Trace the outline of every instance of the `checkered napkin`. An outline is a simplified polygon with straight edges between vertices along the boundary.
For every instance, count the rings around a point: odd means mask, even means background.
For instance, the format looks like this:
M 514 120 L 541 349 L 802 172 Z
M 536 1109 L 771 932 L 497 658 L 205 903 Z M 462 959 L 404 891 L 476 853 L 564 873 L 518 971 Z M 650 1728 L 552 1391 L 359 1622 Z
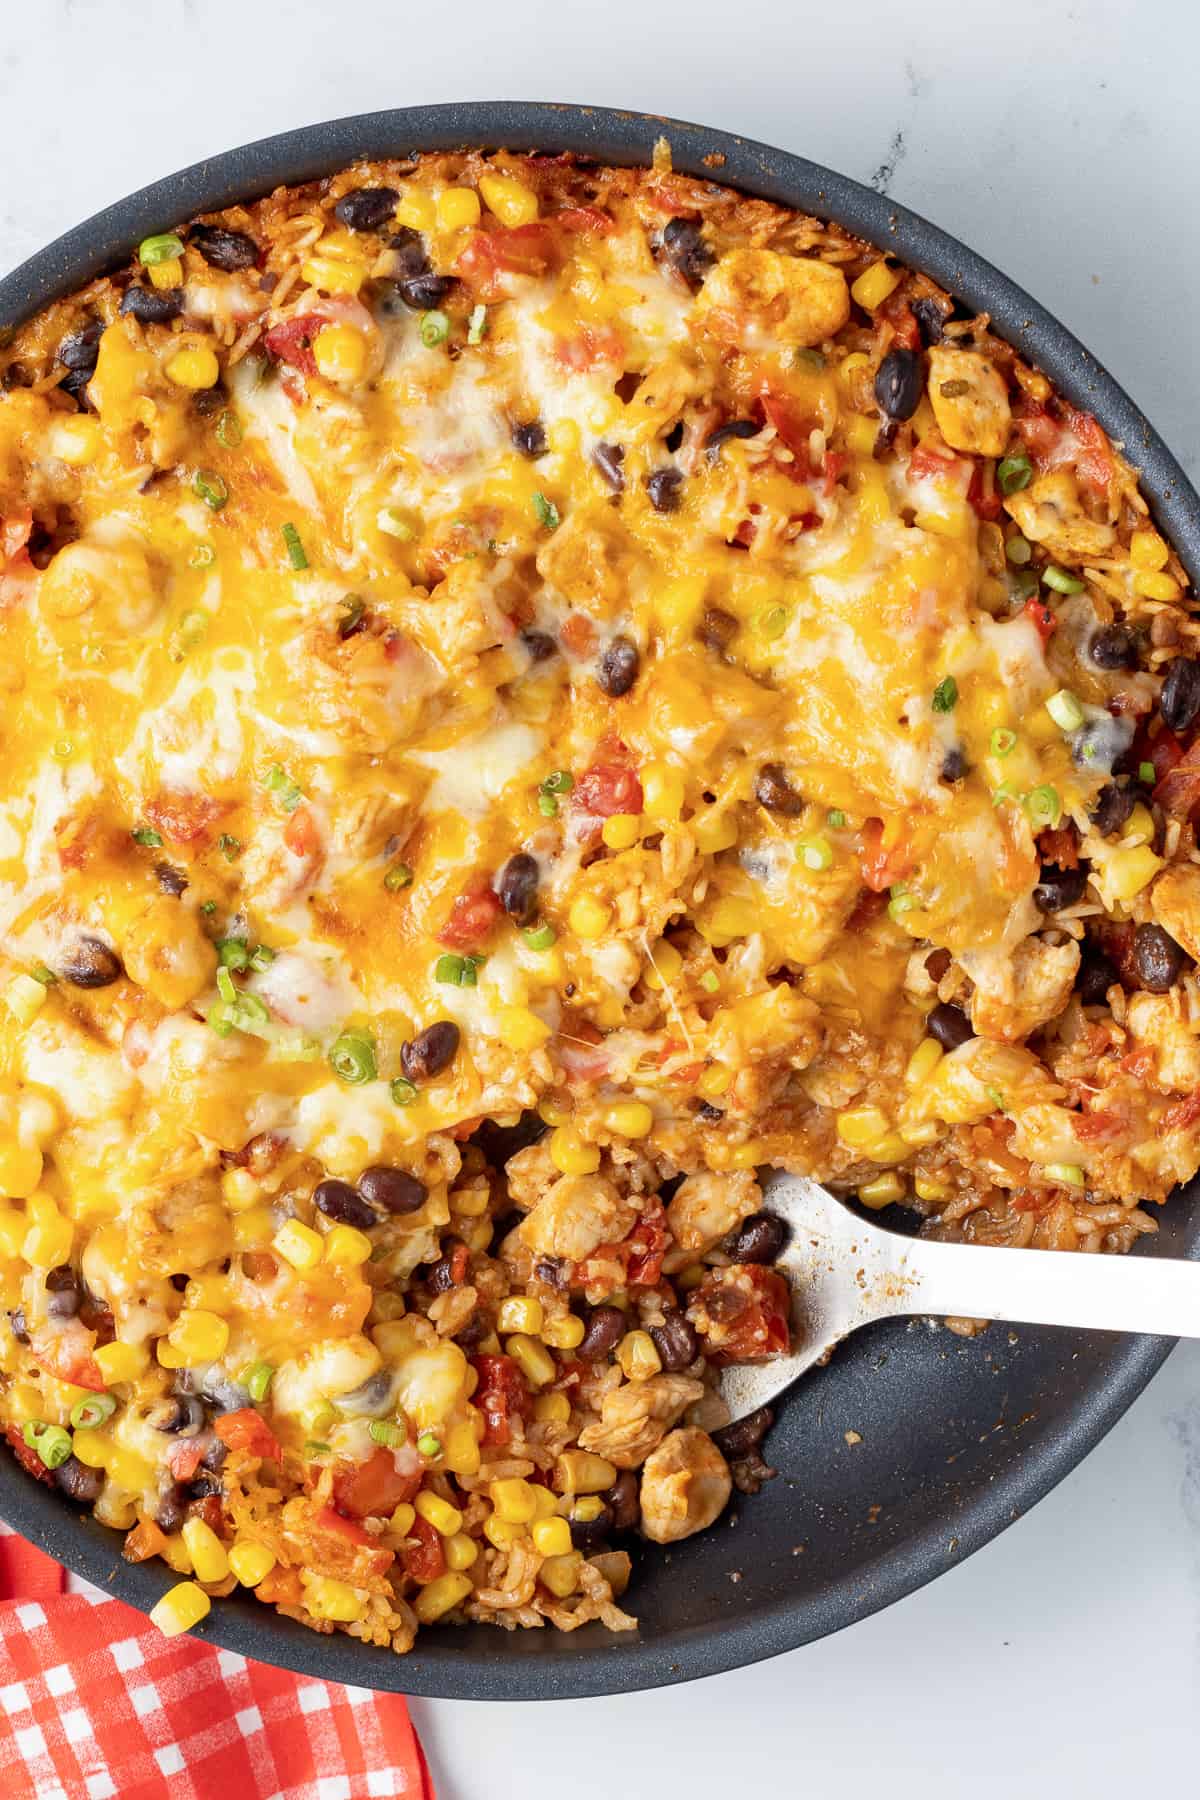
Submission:
M 63 1568 L 0 1525 L 0 1792 L 6 1800 L 233 1800 L 356 1800 L 368 1796 L 434 1800 L 433 1787 L 402 1697 L 305 1678 L 230 1654 L 185 1636 L 166 1639 L 142 1615 L 90 1586 L 68 1594 Z

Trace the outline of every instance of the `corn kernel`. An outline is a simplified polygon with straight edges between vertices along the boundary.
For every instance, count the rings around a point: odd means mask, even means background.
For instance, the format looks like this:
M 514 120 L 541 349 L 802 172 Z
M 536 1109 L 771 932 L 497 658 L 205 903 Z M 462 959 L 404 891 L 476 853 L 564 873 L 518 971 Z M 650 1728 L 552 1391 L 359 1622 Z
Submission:
M 628 1380 L 646 1380 L 659 1373 L 662 1368 L 661 1359 L 652 1339 L 646 1331 L 638 1329 L 629 1332 L 623 1337 L 616 1351 L 616 1358 Z
M 434 228 L 436 221 L 436 207 L 432 195 L 420 188 L 413 188 L 403 193 L 393 215 L 398 223 L 421 232 L 429 232 Z
M 314 1268 L 323 1256 L 324 1242 L 317 1232 L 297 1219 L 291 1218 L 286 1221 L 272 1240 L 272 1249 L 298 1271 Z
M 738 835 L 736 822 L 732 812 L 717 813 L 714 809 L 698 816 L 690 824 L 698 848 L 703 855 L 714 855 L 736 844 Z
M 201 1309 L 189 1309 L 180 1314 L 167 1335 L 172 1348 L 183 1360 L 182 1366 L 191 1366 L 213 1361 L 223 1355 L 229 1340 L 229 1326 L 226 1320 L 211 1312 Z
M 430 1625 L 458 1605 L 471 1593 L 473 1585 L 470 1576 L 462 1572 L 448 1571 L 423 1587 L 412 1602 L 413 1610 L 422 1624 Z
M 1123 903 L 1133 898 L 1145 888 L 1163 866 L 1162 861 L 1147 845 L 1119 849 L 1104 858 L 1102 866 L 1103 883 L 1116 900 Z
M 905 1161 L 910 1154 L 910 1146 L 902 1134 L 894 1130 L 868 1145 L 867 1154 L 871 1160 L 883 1164 L 890 1164 Z
M 640 817 L 635 814 L 614 814 L 605 819 L 601 829 L 602 842 L 609 848 L 620 851 L 630 848 L 638 842 L 641 829 Z
M 1135 574 L 1132 583 L 1134 593 L 1146 598 L 1162 602 L 1179 600 L 1182 590 L 1175 578 L 1164 572 L 1144 571 Z
M 517 1005 L 504 1005 L 497 1010 L 496 1021 L 501 1040 L 509 1049 L 519 1052 L 524 1052 L 539 1048 L 552 1036 L 551 1027 L 529 1008 Z
M 343 324 L 331 324 L 323 327 L 313 340 L 312 352 L 319 374 L 331 382 L 352 384 L 361 379 L 366 363 L 366 346 L 361 332 L 351 326 Z
M 342 1623 L 350 1623 L 359 1620 L 366 1606 L 350 1584 L 332 1578 L 317 1576 L 306 1582 L 304 1600 L 307 1610 L 316 1617 Z
M 276 1555 L 267 1546 L 253 1540 L 239 1538 L 230 1548 L 227 1554 L 229 1566 L 240 1584 L 249 1587 L 256 1587 L 276 1565 Z
M 184 1307 L 200 1308 L 215 1312 L 223 1311 L 229 1301 L 229 1290 L 227 1280 L 223 1275 L 209 1274 L 191 1277 L 188 1281 L 184 1291 Z
M 499 1550 L 508 1550 L 525 1536 L 525 1527 L 504 1520 L 494 1513 L 484 1521 L 483 1529 L 485 1537 Z
M 908 1147 L 921 1147 L 933 1143 L 941 1133 L 935 1119 L 927 1119 L 902 1123 L 898 1128 L 898 1135 Z
M 670 822 L 678 820 L 682 811 L 685 794 L 684 778 L 681 772 L 671 765 L 661 761 L 652 761 L 644 766 L 641 772 L 644 814 L 658 822 Z
M 855 302 L 868 311 L 873 311 L 885 301 L 895 289 L 901 278 L 900 271 L 890 268 L 885 261 L 881 260 L 872 264 L 851 286 L 850 292 Z
M 574 419 L 564 418 L 553 423 L 548 430 L 547 437 L 549 447 L 553 455 L 559 458 L 570 458 L 578 455 L 581 441 L 580 427 Z
M 56 421 L 51 434 L 50 445 L 53 455 L 71 467 L 83 467 L 94 461 L 99 454 L 103 441 L 102 430 L 97 420 L 84 413 Z
M 21 1249 L 28 1230 L 28 1222 L 24 1213 L 9 1207 L 0 1207 L 0 1257 L 15 1261 L 21 1254 Z
M 544 1557 L 555 1557 L 569 1554 L 572 1548 L 571 1530 L 568 1521 L 561 1517 L 548 1517 L 534 1521 L 531 1532 L 535 1549 Z
M 1133 808 L 1125 825 L 1121 838 L 1126 842 L 1135 838 L 1152 842 L 1155 832 L 1153 816 L 1145 805 L 1139 802 Z
M 448 1472 L 459 1476 L 478 1473 L 481 1459 L 478 1439 L 470 1419 L 454 1422 L 444 1433 L 442 1465 Z
M 1168 545 L 1155 530 L 1141 529 L 1133 531 L 1130 541 L 1130 560 L 1135 569 L 1142 571 L 1158 571 L 1164 567 L 1169 557 Z
M 108 1344 L 97 1347 L 93 1352 L 93 1357 L 107 1385 L 138 1380 L 149 1368 L 150 1357 L 145 1345 L 127 1343 L 116 1340 Z
M 594 896 L 582 894 L 572 902 L 568 914 L 568 922 L 571 930 L 581 939 L 594 940 L 602 937 L 609 927 L 612 917 L 611 908 Z
M 355 1227 L 339 1224 L 331 1228 L 324 1241 L 324 1255 L 326 1262 L 345 1267 L 359 1267 L 370 1259 L 373 1244 L 367 1234 Z
M 327 294 L 341 294 L 356 295 L 366 277 L 365 263 L 353 257 L 337 253 L 337 248 L 326 240 L 323 247 L 326 251 L 333 250 L 333 254 L 317 252 L 302 264 L 301 273 L 305 282 Z
M 76 1429 L 73 1435 L 72 1446 L 73 1453 L 79 1461 L 89 1467 L 100 1469 L 106 1468 L 113 1446 L 110 1438 L 98 1430 L 87 1428 Z
M 462 1512 L 443 1498 L 429 1490 L 423 1490 L 415 1498 L 414 1505 L 416 1513 L 434 1527 L 441 1536 L 450 1537 L 461 1531 L 463 1522 Z
M 723 1064 L 713 1063 L 703 1070 L 696 1083 L 698 1091 L 707 1098 L 715 1098 L 727 1092 L 733 1081 L 733 1071 Z
M 543 1309 L 540 1301 L 532 1297 L 515 1295 L 507 1298 L 501 1303 L 497 1316 L 497 1328 L 501 1333 L 524 1332 L 536 1335 L 541 1331 L 543 1322 Z
M 496 1514 L 507 1523 L 522 1525 L 527 1524 L 537 1516 L 537 1511 L 534 1488 L 529 1482 L 518 1478 L 492 1480 L 489 1484 L 489 1495 Z
M 447 1539 L 442 1547 L 447 1569 L 453 1572 L 463 1572 L 475 1563 L 479 1554 L 479 1544 L 467 1534 L 461 1532 Z
M 838 382 L 844 389 L 849 390 L 870 370 L 870 358 L 864 352 L 853 352 L 845 357 L 837 366 L 836 374 Z
M 926 1037 L 915 1049 L 907 1064 L 904 1078 L 907 1085 L 913 1087 L 921 1085 L 932 1073 L 942 1058 L 943 1048 L 933 1037 Z
M 275 1225 L 274 1214 L 268 1206 L 255 1206 L 236 1214 L 232 1222 L 233 1245 L 236 1249 L 241 1250 L 263 1247 L 269 1240 Z
M 179 286 L 183 279 L 183 265 L 180 257 L 171 257 L 160 263 L 150 265 L 147 270 L 152 285 L 156 290 L 165 291 Z
M 644 984 L 654 991 L 660 991 L 677 979 L 683 967 L 683 958 L 679 951 L 665 939 L 660 939 L 649 952 L 646 966 L 643 970 L 642 977 Z
M 604 1116 L 607 1127 L 613 1134 L 625 1139 L 635 1140 L 647 1137 L 654 1125 L 654 1115 L 650 1105 L 640 1101 L 626 1101 L 615 1104 L 607 1109 Z
M 548 1098 L 543 1098 L 537 1107 L 538 1115 L 545 1124 L 553 1128 L 564 1125 L 570 1116 L 569 1109 Z
M 914 1178 L 914 1188 L 918 1197 L 927 1202 L 935 1202 L 947 1199 L 952 1189 L 947 1184 L 927 1175 L 919 1174 Z
M 196 391 L 209 389 L 217 383 L 220 375 L 220 366 L 215 352 L 208 345 L 196 345 L 179 349 L 169 359 L 165 368 L 166 377 L 174 384 L 188 390 Z
M 479 196 L 473 189 L 462 187 L 449 187 L 436 197 L 435 208 L 437 223 L 440 229 L 447 232 L 472 227 L 479 223 L 481 212 Z
M 577 1590 L 583 1559 L 580 1551 L 573 1551 L 568 1554 L 545 1559 L 539 1571 L 539 1579 L 557 1598 L 566 1599 Z
M 554 1379 L 557 1373 L 557 1368 L 553 1358 L 543 1343 L 536 1338 L 522 1334 L 516 1334 L 506 1339 L 505 1351 L 515 1359 L 530 1384 L 536 1388 L 546 1385 Z
M 701 1285 L 706 1275 L 706 1270 L 702 1264 L 691 1264 L 672 1278 L 674 1286 L 681 1292 L 691 1292 Z
M 869 1106 L 845 1111 L 839 1117 L 837 1123 L 837 1133 L 842 1142 L 854 1149 L 865 1149 L 881 1138 L 889 1131 L 890 1123 L 887 1117 L 879 1108 Z
M 568 1350 L 576 1348 L 582 1341 L 585 1334 L 585 1327 L 582 1319 L 572 1313 L 566 1313 L 550 1319 L 544 1323 L 540 1334 L 544 1343 L 555 1349 Z
M 858 1188 L 858 1197 L 861 1203 L 872 1210 L 880 1210 L 902 1199 L 906 1190 L 903 1180 L 893 1172 L 880 1176 Z
M 479 189 L 484 203 L 503 225 L 512 228 L 530 223 L 538 217 L 539 206 L 536 194 L 522 183 L 511 177 L 490 173 L 480 178 Z
M 654 610 L 660 624 L 671 637 L 685 641 L 692 636 L 700 620 L 705 601 L 706 579 L 702 576 L 682 576 L 670 582 L 661 590 L 654 604 Z
M 209 1596 L 193 1582 L 184 1581 L 169 1589 L 150 1611 L 149 1618 L 164 1636 L 173 1637 L 189 1630 L 201 1621 L 210 1612 L 211 1602 Z
M 415 1521 L 416 1513 L 415 1508 L 411 1503 L 403 1502 L 396 1506 L 389 1520 L 391 1529 L 400 1537 L 406 1538 L 411 1535 Z
M 197 1577 L 200 1581 L 210 1583 L 222 1581 L 229 1572 L 228 1556 L 221 1541 L 203 1519 L 193 1515 L 185 1520 L 181 1529 Z
M 751 901 L 733 896 L 724 896 L 717 899 L 704 917 L 697 921 L 697 927 L 706 941 L 717 947 L 724 947 L 737 938 L 749 936 L 761 927 L 760 909 Z
M 42 1176 L 44 1159 L 42 1152 L 36 1144 L 20 1141 L 15 1134 L 5 1133 L 0 1139 L 0 1191 L 12 1199 L 26 1199 L 34 1193 Z
M 72 1223 L 54 1211 L 26 1232 L 22 1247 L 22 1256 L 32 1267 L 52 1269 L 68 1260 L 74 1236 Z
M 161 1555 L 168 1567 L 181 1576 L 189 1576 L 193 1574 L 192 1562 L 185 1543 L 180 1534 L 166 1535 Z
M 878 428 L 875 419 L 858 413 L 848 415 L 845 421 L 844 430 L 846 446 L 852 453 L 864 457 L 870 457 L 873 453 Z
M 549 1141 L 549 1152 L 554 1165 L 562 1174 L 581 1175 L 597 1172 L 601 1158 L 598 1147 L 583 1142 L 577 1131 L 570 1127 L 560 1126 L 553 1132 Z
M 554 1486 L 559 1493 L 603 1493 L 615 1483 L 617 1474 L 615 1466 L 605 1458 L 586 1451 L 566 1451 L 556 1459 L 554 1473 Z

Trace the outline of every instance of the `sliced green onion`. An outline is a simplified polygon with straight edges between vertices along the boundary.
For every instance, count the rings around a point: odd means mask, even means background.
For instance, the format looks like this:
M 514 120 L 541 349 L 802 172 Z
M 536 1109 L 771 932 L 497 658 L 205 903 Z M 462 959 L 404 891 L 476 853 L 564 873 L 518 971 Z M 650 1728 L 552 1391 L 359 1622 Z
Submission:
M 1018 802 L 1021 797 L 1018 789 L 1012 783 L 1006 782 L 1001 784 L 993 791 L 992 798 L 993 807 L 1009 802 Z
M 247 940 L 238 936 L 217 940 L 216 947 L 219 965 L 227 970 L 244 970 L 250 965 L 250 956 Z
M 556 818 L 558 811 L 558 800 L 552 795 L 541 791 L 538 796 L 538 809 L 542 816 L 548 818 Z
M 1066 1163 L 1053 1163 L 1044 1166 L 1044 1173 L 1049 1180 L 1073 1187 L 1082 1189 L 1085 1185 L 1085 1172 L 1081 1165 Z
M 111 1417 L 116 1410 L 116 1400 L 107 1393 L 90 1394 L 75 1403 L 70 1412 L 70 1422 L 74 1429 L 93 1429 L 101 1425 Z
M 433 978 L 440 983 L 465 987 L 476 985 L 475 965 L 466 958 L 453 954 L 442 954 L 436 961 Z
M 997 1110 L 1003 1113 L 1008 1111 L 1004 1096 L 1001 1090 L 993 1085 L 987 1085 L 985 1089 L 985 1094 Z
M 331 1453 L 331 1446 L 325 1441 L 310 1439 L 303 1444 L 303 1455 L 308 1461 Z
M 391 1081 L 389 1092 L 393 1103 L 399 1106 L 408 1106 L 417 1098 L 418 1090 L 415 1083 L 404 1077 L 396 1077 Z
M 336 1075 L 348 1085 L 360 1085 L 375 1079 L 377 1072 L 374 1043 L 370 1036 L 361 1032 L 350 1031 L 341 1033 L 331 1046 L 328 1059 Z
M 265 786 L 276 795 L 283 810 L 290 813 L 298 807 L 303 797 L 303 792 L 281 766 L 275 764 L 269 771 L 265 779 Z
M 1002 459 L 996 470 L 996 478 L 1003 494 L 1010 495 L 1024 489 L 1033 478 L 1033 465 L 1027 456 L 1022 454 Z
M 951 675 L 943 679 L 934 690 L 931 702 L 932 710 L 936 713 L 944 714 L 952 711 L 957 703 L 959 693 L 956 679 Z
M 232 834 L 222 832 L 218 839 L 218 847 L 225 856 L 227 860 L 231 862 L 235 860 L 243 848 L 242 841 Z
M 47 1001 L 47 987 L 32 976 L 21 973 L 13 977 L 4 990 L 4 999 L 8 1008 L 22 1025 L 29 1026 Z
M 1147 785 L 1155 785 L 1157 778 L 1154 762 L 1144 761 L 1139 763 L 1138 775 L 1141 782 Z
M 1027 795 L 1024 803 L 1026 811 L 1035 829 L 1057 826 L 1062 816 L 1062 801 L 1057 789 L 1051 785 L 1045 784 L 1035 788 Z
M 468 323 L 467 341 L 469 345 L 477 345 L 482 342 L 487 330 L 487 308 L 482 304 L 477 304 L 472 311 Z
M 827 817 L 827 824 L 834 829 L 843 829 L 847 822 L 847 816 L 843 810 L 839 808 L 829 810 Z
M 833 851 L 827 840 L 822 837 L 799 840 L 796 845 L 796 857 L 808 870 L 821 871 L 829 869 L 833 862 Z
M 368 1429 L 370 1438 L 376 1443 L 385 1447 L 394 1449 L 406 1443 L 408 1434 L 398 1423 L 382 1420 L 371 1420 Z
M 1079 700 L 1068 690 L 1060 689 L 1045 701 L 1046 709 L 1056 724 L 1065 732 L 1075 731 L 1084 723 L 1085 715 Z
M 216 902 L 212 900 L 207 900 L 201 904 L 200 911 L 205 915 L 211 917 L 216 912 Z
M 289 522 L 282 525 L 282 535 L 290 564 L 294 571 L 304 571 L 310 566 L 296 526 Z
M 276 952 L 264 944 L 259 944 L 250 956 L 249 963 L 250 968 L 257 972 L 261 972 L 270 966 L 276 960 Z
M 534 492 L 532 499 L 533 509 L 540 525 L 551 531 L 556 530 L 561 522 L 560 514 L 555 504 L 540 492 Z
M 350 637 L 357 629 L 365 614 L 365 603 L 360 595 L 352 594 L 346 596 L 338 602 L 340 608 L 344 610 L 345 616 L 338 625 L 339 637 L 344 640 Z
M 423 1457 L 430 1459 L 439 1457 L 443 1451 L 440 1439 L 434 1433 L 427 1432 L 420 1435 L 417 1441 L 417 1449 Z
M 1017 567 L 1024 567 L 1030 563 L 1032 556 L 1032 547 L 1024 537 L 1017 534 L 1008 539 L 1006 545 L 1006 555 L 1008 562 Z
M 275 1370 L 273 1366 L 263 1360 L 253 1365 L 244 1376 L 244 1383 L 252 1400 L 260 1403 L 266 1398 Z
M 437 310 L 424 312 L 419 322 L 419 334 L 423 345 L 428 348 L 436 348 L 448 338 L 451 322 L 445 313 Z
M 219 511 L 226 505 L 229 495 L 228 486 L 221 476 L 211 471 L 198 470 L 193 481 L 193 490 L 213 512 Z
M 278 1061 L 286 1063 L 311 1062 L 319 1061 L 321 1054 L 320 1040 L 315 1035 L 296 1030 L 272 1039 L 270 1054 Z
M 239 996 L 239 992 L 228 967 L 218 967 L 215 978 L 218 992 L 222 1000 L 231 1006 L 235 1006 Z
M 204 610 L 192 609 L 183 614 L 178 628 L 172 638 L 169 651 L 172 662 L 181 662 L 189 652 L 200 644 L 208 633 L 209 616 Z
M 700 985 L 708 994 L 714 994 L 719 991 L 720 983 L 718 975 L 713 969 L 703 970 L 699 978 Z
M 271 1026 L 271 1017 L 268 1007 L 258 996 L 239 990 L 235 1010 L 235 1024 L 237 1029 L 252 1035 L 265 1037 L 269 1034 L 266 1028 Z
M 56 984 L 58 980 L 58 976 L 44 964 L 38 964 L 30 972 L 31 978 L 47 988 Z
M 554 927 L 548 923 L 543 923 L 536 926 L 523 929 L 521 935 L 527 946 L 535 951 L 545 951 L 552 947 L 556 940 L 556 932 Z
M 786 629 L 790 618 L 790 611 L 787 607 L 780 605 L 764 609 L 756 618 L 754 623 L 757 634 L 768 641 L 773 641 L 782 636 Z
M 182 255 L 184 246 L 182 241 L 176 233 L 165 233 L 148 236 L 139 244 L 138 259 L 145 267 L 153 267 Z
M 209 543 L 199 543 L 194 548 L 189 558 L 189 566 L 197 569 L 206 568 L 212 565 L 216 559 L 215 549 Z
M 384 877 L 384 886 L 387 891 L 393 892 L 398 891 L 412 884 L 414 877 L 412 868 L 406 863 L 402 861 L 398 861 L 389 867 Z
M 72 1442 L 70 1433 L 60 1426 L 41 1421 L 28 1421 L 23 1428 L 23 1436 L 25 1444 L 36 1451 L 44 1466 L 52 1470 L 61 1466 L 72 1455 Z
M 412 541 L 417 534 L 413 526 L 405 517 L 400 507 L 390 506 L 380 510 L 376 517 L 376 525 L 380 531 L 401 541 Z
M 563 769 L 559 769 L 546 776 L 540 785 L 542 791 L 553 794 L 560 794 L 570 792 L 574 785 L 574 778 L 570 771 Z
M 990 753 L 1000 759 L 1006 758 L 1016 746 L 1018 740 L 1015 732 L 1009 729 L 997 727 L 992 731 L 989 742 Z
M 232 449 L 240 445 L 244 436 L 242 425 L 235 412 L 230 409 L 224 409 L 218 419 L 215 434 L 218 442 L 225 448 Z
M 822 352 L 810 348 L 802 347 L 795 349 L 793 356 L 793 365 L 800 368 L 805 368 L 815 372 L 824 370 L 826 366 L 826 358 Z
M 1022 601 L 1027 600 L 1037 593 L 1039 585 L 1038 576 L 1034 570 L 1028 568 L 1017 570 L 1009 576 L 1009 588 L 1015 599 Z
M 898 885 L 892 887 L 887 909 L 889 917 L 896 923 L 907 914 L 920 906 L 920 901 L 903 886 Z
M 1041 570 L 1041 580 L 1048 586 L 1060 593 L 1068 595 L 1084 592 L 1085 582 L 1057 565 L 1049 564 Z
M 130 834 L 134 842 L 143 847 L 152 848 L 162 847 L 164 841 L 161 833 L 152 828 L 136 828 Z

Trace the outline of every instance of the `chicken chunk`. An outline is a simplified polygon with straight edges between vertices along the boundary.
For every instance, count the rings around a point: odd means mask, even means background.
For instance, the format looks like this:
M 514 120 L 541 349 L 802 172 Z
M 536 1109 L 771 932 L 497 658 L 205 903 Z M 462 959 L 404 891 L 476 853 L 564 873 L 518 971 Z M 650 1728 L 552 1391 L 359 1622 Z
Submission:
M 724 255 L 707 276 L 694 306 L 698 314 L 722 335 L 812 348 L 833 336 L 847 321 L 850 310 L 849 290 L 842 270 L 812 258 L 796 257 L 765 249 L 739 248 Z
M 695 1254 L 703 1254 L 762 1204 L 761 1188 L 751 1171 L 720 1173 L 704 1171 L 685 1178 L 666 1208 L 668 1223 L 679 1249 Z
M 620 521 L 607 506 L 594 508 L 583 507 L 572 511 L 537 556 L 537 572 L 550 587 L 592 617 L 608 618 L 625 602 L 635 561 L 634 549 Z
M 1112 526 L 1089 518 L 1082 507 L 1075 478 L 1068 469 L 1058 469 L 1037 478 L 1024 490 L 1008 497 L 1004 502 L 1006 509 L 1029 541 L 1043 545 L 1051 554 L 1069 560 L 1103 555 L 1111 549 L 1116 537 Z
M 613 1182 L 604 1176 L 562 1176 L 538 1201 L 515 1234 L 521 1245 L 535 1256 L 561 1258 L 573 1263 L 583 1261 L 602 1244 L 621 1241 L 637 1222 L 639 1211 L 637 1200 L 620 1194 Z
M 120 943 L 126 974 L 168 1011 L 175 1011 L 197 997 L 213 981 L 217 958 L 211 941 L 202 931 L 196 914 L 181 906 L 177 899 L 156 895 L 127 924 Z
M 1070 997 L 1080 962 L 1079 946 L 1071 940 L 1055 947 L 1033 936 L 1020 943 L 1009 958 L 988 958 L 985 966 L 975 967 L 969 955 L 962 959 L 977 983 L 971 1005 L 972 1024 L 978 1036 L 1017 1042 L 1060 1013 Z
M 991 361 L 974 352 L 941 345 L 930 349 L 928 391 L 936 422 L 947 444 L 955 450 L 986 456 L 1003 455 L 1011 426 L 1011 412 L 1005 382 Z
M 642 1530 L 651 1541 L 664 1544 L 674 1542 L 707 1528 L 716 1520 L 731 1496 L 732 1478 L 727 1463 L 709 1435 L 698 1428 L 681 1428 L 671 1432 L 645 1462 L 641 1485 Z
M 1191 1092 L 1200 1087 L 1200 1038 L 1178 1014 L 1170 996 L 1142 992 L 1131 996 L 1127 1004 L 1126 1025 L 1137 1045 L 1152 1048 L 1156 1056 L 1155 1079 L 1161 1087 L 1178 1092 Z
M 703 1397 L 703 1383 L 683 1375 L 663 1373 L 644 1381 L 628 1382 L 604 1395 L 600 1422 L 588 1426 L 580 1433 L 580 1446 L 605 1457 L 620 1469 L 637 1468 L 662 1440 L 689 1405 Z
M 1200 960 L 1200 868 L 1191 863 L 1169 868 L 1159 877 L 1152 891 L 1152 902 L 1156 918 L 1166 931 L 1195 959 Z

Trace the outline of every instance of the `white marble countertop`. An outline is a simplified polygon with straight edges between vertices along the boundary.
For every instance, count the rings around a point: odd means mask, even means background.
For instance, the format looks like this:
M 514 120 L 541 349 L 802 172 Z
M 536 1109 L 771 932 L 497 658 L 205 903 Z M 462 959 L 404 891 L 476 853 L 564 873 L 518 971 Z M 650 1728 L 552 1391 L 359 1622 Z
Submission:
M 542 0 L 468 1 L 431 15 L 384 0 L 152 0 L 39 0 L 0 44 L 0 268 L 9 268 L 67 226 L 147 180 L 236 143 L 311 121 L 390 105 L 499 96 L 582 100 L 677 114 L 775 142 L 887 189 L 994 260 L 1067 321 L 1140 402 L 1194 477 L 1200 467 L 1199 382 L 1186 324 L 1200 283 L 1193 79 L 1200 49 L 1200 10 L 1183 0 L 925 0 L 921 6 L 862 0 L 850 11 L 757 0 L 731 7 L 639 0 L 550 8 Z M 836 1638 L 751 1670 L 655 1694 L 533 1707 L 414 1702 L 444 1800 L 489 1800 L 569 1789 L 573 1800 L 674 1790 L 706 1796 L 741 1786 L 833 1790 L 850 1800 L 912 1800 L 964 1786 L 977 1800 L 1057 1792 L 1113 1800 L 1133 1788 L 1174 1794 L 1194 1785 L 1200 1738 L 1200 1345 L 1182 1348 L 1104 1444 L 1054 1494 L 995 1543 L 921 1593 Z

